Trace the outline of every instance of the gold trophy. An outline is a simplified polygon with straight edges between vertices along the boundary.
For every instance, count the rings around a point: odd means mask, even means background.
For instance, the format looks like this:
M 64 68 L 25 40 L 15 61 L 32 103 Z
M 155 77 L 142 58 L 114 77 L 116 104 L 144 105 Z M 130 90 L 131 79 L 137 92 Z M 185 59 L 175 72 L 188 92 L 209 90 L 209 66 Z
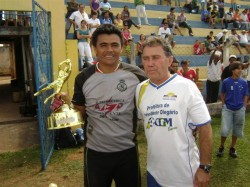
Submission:
M 83 121 L 82 114 L 81 112 L 76 110 L 69 107 L 69 105 L 64 103 L 61 107 L 54 111 L 48 118 L 48 129 L 51 130 L 69 127 L 83 124 L 84 122 Z M 67 80 L 70 74 L 72 69 L 72 65 L 70 59 L 65 59 L 67 60 L 60 62 L 58 68 L 59 70 L 57 79 L 44 88 L 35 93 L 34 96 L 37 96 L 44 92 L 48 90 L 53 89 L 55 90 L 55 92 L 44 100 L 45 104 L 57 94 L 59 94 L 65 81 Z

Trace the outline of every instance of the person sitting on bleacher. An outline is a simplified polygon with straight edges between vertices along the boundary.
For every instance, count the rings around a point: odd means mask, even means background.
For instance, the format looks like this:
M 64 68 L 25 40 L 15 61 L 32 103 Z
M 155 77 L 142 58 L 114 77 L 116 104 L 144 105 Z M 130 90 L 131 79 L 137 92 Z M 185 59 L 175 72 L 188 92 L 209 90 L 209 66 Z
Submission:
M 233 13 L 234 15 L 233 10 L 234 9 L 230 8 L 229 9 L 224 15 L 223 19 L 222 20 L 222 24 L 226 25 L 224 26 L 226 27 L 222 27 L 222 29 L 226 28 L 227 29 L 228 27 L 228 23 L 233 23 Z
M 119 28 L 122 29 L 123 27 L 123 20 L 121 18 L 121 13 L 117 13 L 117 14 L 114 20 L 114 24 Z
M 211 18 L 211 7 L 208 7 L 207 10 L 204 10 L 201 15 L 201 20 L 207 23 L 209 23 Z
M 171 31 L 168 27 L 168 23 L 166 22 L 164 22 L 163 27 L 160 27 L 158 31 L 158 35 L 162 37 L 162 38 L 166 38 L 165 37 L 166 34 L 171 35 Z
M 214 28 L 212 29 L 216 29 L 216 26 L 215 26 L 218 16 L 218 9 L 216 9 L 215 7 L 212 9 L 210 22 L 209 24 Z
M 241 54 L 242 54 L 239 43 L 240 36 L 237 34 L 236 29 L 231 29 L 231 35 L 230 33 L 229 38 L 232 42 L 232 46 L 233 45 L 237 48 L 240 53 Z
M 109 2 L 107 1 L 109 0 L 102 0 L 104 1 L 100 3 L 101 17 L 104 17 L 105 12 L 108 12 L 109 13 L 109 17 L 112 21 L 113 24 L 114 20 L 114 17 L 112 12 L 111 11 L 111 6 Z
M 179 32 L 182 37 L 184 35 L 182 34 L 180 29 L 177 23 L 176 22 L 175 8 L 173 6 L 170 10 L 170 12 L 167 16 L 167 20 L 169 28 L 172 28 L 172 31 L 173 35 L 176 35 L 175 31 L 175 27 Z
M 205 48 L 204 43 L 200 42 L 202 41 L 196 40 L 195 44 L 193 46 L 195 56 L 196 55 L 201 55 L 205 53 Z
M 221 33 L 220 31 L 214 38 L 215 38 L 215 41 L 217 45 L 221 45 L 225 42 L 228 37 L 227 32 L 228 34 L 228 30 L 227 29 L 223 29 Z
M 234 28 L 238 29 L 240 26 L 241 21 L 242 21 L 240 17 L 239 9 L 236 9 L 234 14 L 233 15 L 233 24 Z
M 133 25 L 138 29 L 140 29 L 140 26 L 135 24 L 131 18 L 130 16 L 130 12 L 127 5 L 125 5 L 123 10 L 121 14 L 121 20 L 122 18 L 123 22 L 127 22 L 128 24 L 129 30 L 132 25 Z
M 239 45 L 242 47 L 246 48 L 248 54 L 250 54 L 250 43 L 247 38 L 247 34 L 245 30 L 243 30 L 242 30 L 240 35 L 239 33 L 239 39 L 240 37 L 239 41 Z
M 250 26 L 250 24 L 247 13 L 248 11 L 248 9 L 244 9 L 240 15 L 241 21 L 241 27 L 240 28 L 244 30 L 249 30 Z
M 206 51 L 206 53 L 210 54 L 216 49 L 216 45 L 215 47 L 214 43 L 212 43 L 212 37 L 208 36 L 207 36 L 204 42 Z
M 185 15 L 184 16 L 185 11 L 186 10 L 182 9 L 180 14 L 177 18 L 177 21 L 180 27 L 182 27 L 187 28 L 190 36 L 193 36 L 193 32 L 191 26 L 187 23 L 187 19 Z
M 103 17 L 102 19 L 101 17 L 100 23 L 103 24 L 113 24 L 112 20 L 109 16 L 109 12 L 108 11 L 104 12 Z

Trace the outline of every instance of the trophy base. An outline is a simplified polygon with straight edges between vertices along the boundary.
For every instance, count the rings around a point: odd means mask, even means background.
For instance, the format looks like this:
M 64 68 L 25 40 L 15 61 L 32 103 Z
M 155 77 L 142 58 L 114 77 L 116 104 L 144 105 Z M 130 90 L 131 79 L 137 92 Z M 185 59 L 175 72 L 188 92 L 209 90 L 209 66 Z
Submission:
M 83 125 L 84 123 L 81 112 L 73 109 L 70 109 L 66 111 L 57 112 L 53 113 L 47 118 L 48 122 L 48 126 L 47 128 L 48 130 L 52 130 L 64 128 L 80 125 Z

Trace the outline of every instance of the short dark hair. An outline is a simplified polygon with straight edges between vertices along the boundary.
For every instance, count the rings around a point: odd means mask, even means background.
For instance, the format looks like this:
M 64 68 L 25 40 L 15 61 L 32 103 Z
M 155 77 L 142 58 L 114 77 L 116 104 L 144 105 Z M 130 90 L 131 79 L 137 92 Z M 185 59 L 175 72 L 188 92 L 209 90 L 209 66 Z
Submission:
M 170 10 L 170 12 L 176 9 L 173 7 L 171 7 Z
M 181 65 L 187 65 L 188 64 L 188 60 L 182 60 L 181 63 Z
M 233 62 L 235 63 L 230 64 L 229 68 L 229 72 L 232 73 L 233 70 L 238 69 L 241 67 L 242 69 L 242 63 L 238 61 Z
M 97 43 L 98 37 L 99 35 L 106 34 L 110 35 L 113 34 L 117 35 L 120 38 L 121 46 L 123 46 L 123 36 L 120 29 L 117 27 L 111 24 L 103 24 L 99 26 L 94 32 L 91 39 L 92 39 L 93 45 L 95 48 Z
M 168 57 L 169 56 L 173 56 L 172 52 L 168 45 L 169 44 L 167 44 L 165 39 L 159 36 L 149 36 L 143 44 L 143 50 L 146 46 L 151 47 L 156 46 L 160 46 L 162 47 L 164 51 L 166 56 Z

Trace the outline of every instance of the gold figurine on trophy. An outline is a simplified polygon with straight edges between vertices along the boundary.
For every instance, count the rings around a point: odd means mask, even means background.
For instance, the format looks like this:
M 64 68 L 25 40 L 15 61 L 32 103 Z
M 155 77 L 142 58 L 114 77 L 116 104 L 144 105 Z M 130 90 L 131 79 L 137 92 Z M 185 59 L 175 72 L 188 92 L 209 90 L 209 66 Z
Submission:
M 44 88 L 35 93 L 34 96 L 37 96 L 41 94 L 41 93 L 51 89 L 55 89 L 55 92 L 43 101 L 45 102 L 43 103 L 47 103 L 49 99 L 53 98 L 54 96 L 60 92 L 65 81 L 66 81 L 70 74 L 72 69 L 72 67 L 70 59 L 66 59 L 66 60 L 61 62 L 58 66 L 59 70 L 58 74 L 58 78 L 47 86 L 47 87 Z
M 70 107 L 69 105 L 64 103 L 63 105 L 54 111 L 52 113 L 48 118 L 48 129 L 50 130 L 64 128 L 83 124 L 83 120 L 81 112 L 71 108 Z M 65 59 L 67 60 L 60 62 L 58 68 L 59 68 L 58 77 L 58 78 L 51 83 L 49 85 L 35 93 L 34 96 L 37 96 L 44 92 L 48 90 L 53 89 L 55 90 L 55 92 L 44 100 L 45 105 L 49 100 L 53 98 L 58 94 L 59 94 L 61 90 L 63 85 L 68 78 L 70 74 L 72 69 L 72 65 L 70 59 Z

